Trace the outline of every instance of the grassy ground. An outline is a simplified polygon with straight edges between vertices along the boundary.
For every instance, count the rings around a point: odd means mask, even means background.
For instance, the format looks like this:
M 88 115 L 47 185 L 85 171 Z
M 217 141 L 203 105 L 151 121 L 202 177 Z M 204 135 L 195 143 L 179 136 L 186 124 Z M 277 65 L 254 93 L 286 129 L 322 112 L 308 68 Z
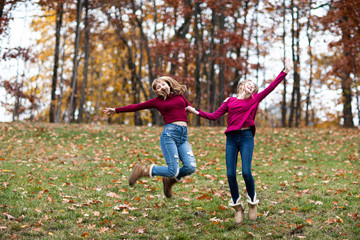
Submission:
M 0 239 L 183 239 L 287 239 L 292 238 L 321 239 L 358 239 L 360 235 L 360 189 L 359 185 L 360 157 L 360 131 L 340 129 L 258 129 L 255 139 L 255 151 L 253 161 L 253 172 L 259 201 L 258 218 L 254 223 L 246 219 L 239 226 L 233 223 L 233 211 L 227 206 L 230 197 L 226 176 L 224 160 L 225 143 L 224 128 L 189 128 L 189 138 L 198 163 L 197 172 L 175 186 L 172 200 L 164 198 L 161 178 L 144 179 L 133 187 L 128 186 L 128 177 L 135 163 L 165 165 L 159 146 L 159 138 L 162 128 L 82 125 L 62 125 L 11 123 L 1 123 L 0 150 Z M 246 195 L 241 174 L 238 178 L 244 200 Z

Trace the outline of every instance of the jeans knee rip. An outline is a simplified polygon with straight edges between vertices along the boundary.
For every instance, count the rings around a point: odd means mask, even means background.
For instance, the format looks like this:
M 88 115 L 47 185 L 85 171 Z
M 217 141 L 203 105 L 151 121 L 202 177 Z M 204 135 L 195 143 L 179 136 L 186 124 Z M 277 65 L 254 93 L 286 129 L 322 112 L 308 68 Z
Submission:
M 186 153 L 192 157 L 194 156 L 192 151 L 189 151 Z

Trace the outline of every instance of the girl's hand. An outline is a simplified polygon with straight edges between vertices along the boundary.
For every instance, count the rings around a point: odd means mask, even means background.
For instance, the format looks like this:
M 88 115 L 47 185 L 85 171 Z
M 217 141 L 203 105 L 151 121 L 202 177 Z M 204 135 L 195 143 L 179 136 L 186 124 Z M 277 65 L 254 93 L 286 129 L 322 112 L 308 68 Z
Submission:
M 290 59 L 286 59 L 285 62 L 285 67 L 283 71 L 283 72 L 287 73 L 292 69 L 293 65 L 292 61 Z
M 104 108 L 103 112 L 111 117 L 114 116 L 115 112 L 116 114 L 115 108 L 106 108 L 105 106 L 105 110 Z
M 188 106 L 185 108 L 186 110 L 187 111 L 197 115 L 199 114 L 199 111 L 198 111 L 194 108 L 190 106 Z

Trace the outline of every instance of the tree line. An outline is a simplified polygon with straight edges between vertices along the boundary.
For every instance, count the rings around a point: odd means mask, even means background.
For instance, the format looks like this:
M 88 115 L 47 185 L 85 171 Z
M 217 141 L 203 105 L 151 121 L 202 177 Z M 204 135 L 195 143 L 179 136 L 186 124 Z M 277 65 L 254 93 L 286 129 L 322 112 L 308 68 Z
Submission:
M 279 114 L 277 126 L 288 127 L 307 126 L 318 122 L 317 112 L 324 110 L 313 101 L 323 85 L 331 89 L 341 89 L 342 95 L 338 102 L 344 107 L 340 116 L 345 127 L 354 127 L 354 111 L 360 120 L 357 63 L 359 59 L 360 36 L 360 0 L 330 0 L 326 1 L 300 0 L 267 1 L 253 0 L 236 1 L 218 0 L 165 0 L 161 1 L 109 0 L 14 0 L 0 2 L 0 37 L 4 38 L 7 34 L 11 14 L 19 4 L 29 4 L 40 6 L 42 14 L 34 18 L 31 26 L 32 30 L 40 35 L 33 47 L 26 49 L 21 48 L 5 49 L 0 48 L 1 60 L 22 59 L 25 67 L 38 69 L 36 74 L 19 74 L 9 79 L 0 78 L 1 84 L 14 101 L 3 104 L 16 120 L 23 116 L 32 119 L 39 119 L 51 122 L 80 123 L 102 120 L 101 108 L 105 106 L 120 106 L 140 102 L 155 97 L 150 89 L 152 81 L 162 75 L 170 75 L 189 88 L 188 98 L 194 107 L 210 112 L 218 108 L 225 98 L 235 93 L 239 81 L 250 78 L 259 83 L 263 79 L 263 86 L 273 79 L 265 77 L 266 66 L 265 61 L 272 46 L 278 46 L 277 53 L 281 59 L 291 58 L 295 68 L 282 84 L 282 96 L 276 109 Z M 162 120 L 156 110 L 119 115 L 110 122 L 160 125 Z M 333 38 L 325 53 L 313 48 L 320 35 L 327 35 Z M 192 125 L 215 124 L 224 126 L 224 117 L 213 124 L 194 117 Z M 273 77 L 282 67 L 272 64 L 271 68 Z M 340 119 L 333 117 L 338 125 Z

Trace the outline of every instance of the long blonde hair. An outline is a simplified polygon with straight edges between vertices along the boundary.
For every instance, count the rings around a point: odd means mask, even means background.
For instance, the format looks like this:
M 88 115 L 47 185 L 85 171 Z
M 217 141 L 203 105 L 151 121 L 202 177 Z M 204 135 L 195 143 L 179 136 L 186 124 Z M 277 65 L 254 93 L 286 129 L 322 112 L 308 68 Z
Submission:
M 241 81 L 238 85 L 237 90 L 237 95 L 239 95 L 243 94 L 245 90 L 244 88 L 245 84 L 249 82 L 253 84 L 254 86 L 254 91 L 251 93 L 246 92 L 243 99 L 247 100 L 248 99 L 252 96 L 253 93 L 258 93 L 259 89 L 258 85 L 253 82 L 250 80 L 243 80 L 245 81 Z
M 177 82 L 176 80 L 171 77 L 167 76 L 161 76 L 153 81 L 152 85 L 152 89 L 156 96 L 161 97 L 165 100 L 168 96 L 168 94 L 164 92 L 158 92 L 156 89 L 157 84 L 159 81 L 163 81 L 167 83 L 170 87 L 170 92 L 175 94 L 177 95 L 184 94 L 187 90 L 187 89 L 186 85 L 182 85 Z

